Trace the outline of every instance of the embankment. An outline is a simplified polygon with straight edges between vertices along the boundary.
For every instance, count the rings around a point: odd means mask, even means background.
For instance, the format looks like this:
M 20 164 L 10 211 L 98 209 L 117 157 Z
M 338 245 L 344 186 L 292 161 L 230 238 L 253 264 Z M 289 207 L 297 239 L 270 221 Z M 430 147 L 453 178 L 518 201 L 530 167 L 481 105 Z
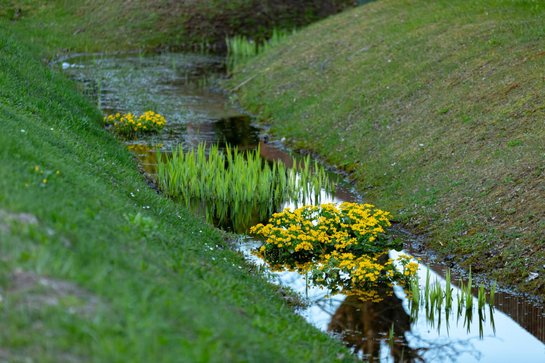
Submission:
M 102 115 L 93 104 L 79 93 L 75 84 L 43 63 L 41 56 L 55 51 L 49 47 L 63 42 L 59 34 L 51 34 L 44 46 L 36 46 L 38 38 L 33 38 L 34 28 L 22 28 L 13 23 L 0 20 L 0 361 L 83 362 L 312 362 L 354 361 L 342 345 L 309 325 L 284 301 L 282 295 L 227 245 L 219 231 L 203 223 L 183 208 L 152 190 L 138 171 L 137 163 L 124 146 L 102 127 Z
M 244 35 L 259 41 L 269 37 L 274 28 L 288 30 L 301 27 L 350 7 L 354 4 L 354 0 L 306 0 L 302 1 L 276 0 L 233 0 L 229 1 L 217 0 L 194 1 L 190 0 L 177 1 L 167 0 L 135 0 L 131 1 L 115 0 L 75 0 L 33 1 L 1 0 L 0 5 L 0 17 L 11 22 L 10 27 L 28 34 L 29 40 L 45 44 L 48 52 L 79 52 L 133 50 L 139 49 L 149 51 L 160 49 L 207 50 L 225 50 L 225 37 L 236 35 Z
M 232 87 L 243 84 L 239 91 L 240 102 L 272 126 L 272 133 L 285 138 L 292 147 L 317 153 L 329 162 L 347 170 L 367 199 L 393 212 L 396 218 L 414 231 L 428 235 L 429 246 L 445 258 L 531 293 L 545 295 L 545 128 L 544 78 L 545 60 L 545 3 L 538 1 L 516 1 L 500 0 L 468 1 L 384 0 L 367 4 L 313 25 L 291 37 L 286 43 L 267 52 L 237 71 Z

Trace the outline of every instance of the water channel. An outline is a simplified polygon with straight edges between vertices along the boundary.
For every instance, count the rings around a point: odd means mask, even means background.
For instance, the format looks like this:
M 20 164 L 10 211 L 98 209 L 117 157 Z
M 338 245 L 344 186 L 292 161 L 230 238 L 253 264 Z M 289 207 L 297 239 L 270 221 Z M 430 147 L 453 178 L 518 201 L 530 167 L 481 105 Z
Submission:
M 300 293 L 307 304 L 297 312 L 319 329 L 342 339 L 362 359 L 374 362 L 545 362 L 545 314 L 543 308 L 520 296 L 501 290 L 496 293 L 494 308 L 487 306 L 468 317 L 467 313 L 457 314 L 455 305 L 450 313 L 439 311 L 433 316 L 422 306 L 415 317 L 405 291 L 398 287 L 381 292 L 381 301 L 363 301 L 353 296 L 329 295 L 328 291 L 307 284 L 304 277 L 295 272 L 269 272 L 264 262 L 250 252 L 260 243 L 250 238 L 241 237 L 237 247 L 246 257 L 262 267 L 271 279 Z M 127 141 L 127 146 L 139 160 L 145 173 L 152 179 L 156 172 L 157 157 L 155 150 L 159 149 L 166 155 L 180 144 L 187 150 L 203 142 L 235 145 L 243 150 L 260 148 L 261 156 L 269 160 L 282 160 L 289 168 L 293 159 L 301 157 L 284 151 L 280 144 L 267 142 L 260 129 L 253 124 L 251 118 L 231 102 L 218 86 L 218 81 L 225 77 L 225 63 L 223 58 L 206 55 L 169 53 L 147 56 L 138 54 L 115 56 L 89 55 L 73 57 L 58 63 L 62 70 L 78 82 L 83 92 L 89 95 L 105 113 L 120 112 L 142 113 L 151 109 L 164 115 L 168 121 L 166 128 L 159 134 L 137 140 Z M 446 268 L 441 262 L 432 261 L 427 253 L 418 253 L 413 247 L 411 236 L 407 236 L 406 249 L 415 256 L 423 257 L 419 272 L 420 283 L 424 287 L 427 270 L 431 271 L 431 279 L 445 286 L 444 275 Z M 360 197 L 341 176 L 331 174 L 337 185 L 335 194 L 320 193 L 322 202 L 362 201 Z M 226 223 L 220 227 L 242 233 L 248 227 Z M 299 206 L 297 202 L 286 200 L 279 208 Z M 256 217 L 249 219 L 252 224 L 266 221 Z M 454 281 L 463 276 L 454 276 Z M 459 293 L 455 286 L 454 294 Z

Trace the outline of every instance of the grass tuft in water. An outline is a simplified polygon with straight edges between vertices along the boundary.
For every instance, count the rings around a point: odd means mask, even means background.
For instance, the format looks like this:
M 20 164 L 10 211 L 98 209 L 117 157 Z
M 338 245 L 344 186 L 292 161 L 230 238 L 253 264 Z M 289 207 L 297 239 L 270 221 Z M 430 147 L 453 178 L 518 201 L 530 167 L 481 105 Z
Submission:
M 206 143 L 200 143 L 197 148 L 185 152 L 181 146 L 168 158 L 158 157 L 158 178 L 159 186 L 166 194 L 179 200 L 189 207 L 200 205 L 208 208 L 207 219 L 211 222 L 215 218 L 222 220 L 237 218 L 236 229 L 243 230 L 251 224 L 251 219 L 246 212 L 258 208 L 260 220 L 276 211 L 283 201 L 291 200 L 317 204 L 321 201 L 319 190 L 334 191 L 334 186 L 327 176 L 324 168 L 317 163 L 311 164 L 310 157 L 306 158 L 298 169 L 295 159 L 293 168 L 289 169 L 281 162 L 270 162 L 260 157 L 260 149 L 243 152 L 228 146 L 222 151 L 216 143 L 207 149 Z
M 287 37 L 295 32 L 295 30 L 291 31 L 282 30 L 278 29 L 274 29 L 270 38 L 266 41 L 260 44 L 254 41 L 253 39 L 238 35 L 232 37 L 226 38 L 226 42 L 228 51 L 228 60 L 229 68 L 233 69 L 237 66 L 245 63 L 247 60 L 252 58 L 284 42 Z
M 489 296 L 489 304 L 491 308 L 493 308 L 495 303 L 495 295 L 497 286 L 496 282 L 494 282 L 491 287 L 491 288 Z

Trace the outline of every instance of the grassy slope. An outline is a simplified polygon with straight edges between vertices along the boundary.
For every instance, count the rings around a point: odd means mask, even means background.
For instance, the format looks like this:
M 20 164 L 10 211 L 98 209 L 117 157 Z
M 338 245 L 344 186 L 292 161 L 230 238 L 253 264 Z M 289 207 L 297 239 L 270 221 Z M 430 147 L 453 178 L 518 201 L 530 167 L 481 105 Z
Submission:
M 284 45 L 266 53 L 237 73 L 233 86 L 250 79 L 240 91 L 240 101 L 273 125 L 273 133 L 287 137 L 292 146 L 317 152 L 329 161 L 350 171 L 367 198 L 394 212 L 399 219 L 417 231 L 430 233 L 429 245 L 445 255 L 456 254 L 456 260 L 530 292 L 545 295 L 545 272 L 542 267 L 545 256 L 545 110 L 544 96 L 545 42 L 545 5 L 542 1 L 478 0 L 381 0 L 344 13 L 314 25 L 295 35 Z M 525 281 L 530 272 L 538 272 L 540 277 L 530 282 Z
M 204 47 L 223 48 L 226 35 L 242 34 L 257 38 L 267 37 L 273 28 L 288 29 L 305 25 L 350 6 L 354 2 L 350 0 L 308 0 L 297 2 L 286 0 L 233 0 L 229 1 L 217 0 L 196 1 L 192 0 L 173 1 L 169 0 L 51 0 L 0 0 L 0 17 L 14 19 L 16 9 L 21 9 L 21 15 L 12 23 L 12 27 L 23 30 L 35 40 L 46 43 L 47 49 L 59 51 L 113 51 L 127 49 L 151 49 L 169 47 L 189 49 Z
M 187 212 L 148 188 L 128 151 L 100 126 L 101 114 L 76 91 L 75 85 L 41 63 L 37 54 L 51 53 L 51 48 L 32 48 L 27 45 L 29 34 L 17 35 L 11 30 L 22 31 L 14 23 L 0 23 L 0 220 L 0 360 L 52 362 L 76 361 L 117 362 L 236 362 L 334 361 L 345 349 L 310 326 L 292 312 L 270 285 L 245 265 L 241 257 L 227 249 L 218 231 L 198 221 Z M 47 46 L 63 42 L 52 34 Z

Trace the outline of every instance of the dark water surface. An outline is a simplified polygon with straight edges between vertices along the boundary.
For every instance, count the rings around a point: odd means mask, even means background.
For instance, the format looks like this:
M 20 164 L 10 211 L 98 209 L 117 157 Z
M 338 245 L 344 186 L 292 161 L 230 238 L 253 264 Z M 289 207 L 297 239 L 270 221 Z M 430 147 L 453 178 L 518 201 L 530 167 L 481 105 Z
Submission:
M 337 295 L 330 297 L 327 291 L 307 285 L 304 277 L 294 272 L 269 272 L 272 279 L 301 293 L 309 306 L 299 310 L 300 314 L 318 328 L 340 337 L 361 357 L 374 362 L 545 362 L 545 316 L 542 308 L 523 298 L 506 292 L 496 292 L 495 309 L 486 306 L 479 312 L 476 308 L 478 299 L 474 298 L 475 311 L 458 315 L 455 305 L 451 314 L 435 313 L 432 319 L 423 306 L 418 312 L 418 318 L 411 317 L 408 298 L 401 287 L 380 291 L 381 301 L 363 301 L 353 296 Z M 236 145 L 241 149 L 254 149 L 260 146 L 262 156 L 269 160 L 283 160 L 289 167 L 294 156 L 260 139 L 260 130 L 252 124 L 252 119 L 229 101 L 228 97 L 219 90 L 218 81 L 225 77 L 224 58 L 190 54 L 161 54 L 152 56 L 131 55 L 110 57 L 90 56 L 72 58 L 61 64 L 65 72 L 80 83 L 83 91 L 91 97 L 105 113 L 120 112 L 141 113 L 150 109 L 163 114 L 169 122 L 162 133 L 142 139 L 127 142 L 128 147 L 138 158 L 147 174 L 153 176 L 156 171 L 156 148 L 167 154 L 180 144 L 187 150 L 203 142 Z M 359 201 L 360 198 L 340 176 L 331 176 L 339 182 L 335 195 L 321 192 L 322 202 Z M 241 238 L 239 250 L 265 270 L 264 263 L 250 252 L 260 243 L 248 238 Z M 431 263 L 430 267 L 432 283 L 437 280 L 444 286 L 445 265 Z M 421 264 L 419 276 L 423 287 L 428 266 Z M 285 201 L 279 208 L 300 206 L 295 201 Z M 424 253 L 423 260 L 428 260 L 428 256 Z

